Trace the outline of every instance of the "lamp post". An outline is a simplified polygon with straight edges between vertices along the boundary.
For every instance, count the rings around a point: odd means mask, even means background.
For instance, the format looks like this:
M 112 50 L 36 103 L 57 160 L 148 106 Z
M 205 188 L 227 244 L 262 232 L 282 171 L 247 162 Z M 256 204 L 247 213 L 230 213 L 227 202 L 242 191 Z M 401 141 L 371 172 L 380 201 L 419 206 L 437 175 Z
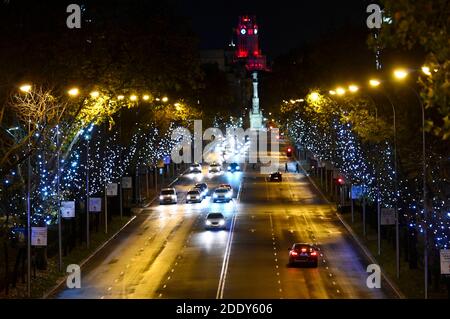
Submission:
M 384 91 L 380 90 L 387 100 L 391 106 L 393 114 L 393 144 L 394 166 L 394 183 L 395 203 L 394 208 L 395 206 L 395 213 L 396 219 L 395 217 L 396 239 L 396 275 L 398 279 L 400 275 L 400 255 L 399 251 L 400 247 L 399 240 L 399 226 L 398 203 L 398 182 L 397 159 L 397 149 L 396 126 L 396 112 L 395 107 L 392 101 L 388 95 Z M 377 79 L 370 79 L 369 82 L 370 87 L 374 88 L 378 88 L 381 83 L 381 81 Z
M 424 229 L 424 296 L 426 300 L 428 297 L 428 230 L 427 232 L 428 222 L 427 204 L 426 173 L 426 147 L 425 124 L 425 109 L 419 94 L 412 86 L 406 85 L 406 87 L 410 89 L 418 99 L 421 108 L 422 124 L 422 164 L 423 186 L 423 203 Z M 408 75 L 408 71 L 401 69 L 396 69 L 394 72 L 394 77 L 398 80 L 404 80 Z M 422 70 L 427 76 L 428 70 L 423 68 Z
M 27 196 L 26 200 L 27 204 L 27 296 L 31 298 L 31 197 L 31 137 L 30 135 L 31 131 L 31 114 L 29 111 L 28 124 L 28 146 L 27 144 L 28 149 L 27 168 Z M 31 92 L 32 86 L 28 84 L 23 84 L 25 85 L 20 86 L 20 91 L 27 94 Z

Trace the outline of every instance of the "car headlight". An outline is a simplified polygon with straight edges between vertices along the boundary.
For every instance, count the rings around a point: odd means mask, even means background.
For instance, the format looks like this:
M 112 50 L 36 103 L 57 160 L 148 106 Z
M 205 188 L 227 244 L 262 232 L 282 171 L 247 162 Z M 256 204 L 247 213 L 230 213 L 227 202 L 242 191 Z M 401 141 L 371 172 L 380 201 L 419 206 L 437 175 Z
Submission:
M 211 223 L 208 219 L 205 223 L 207 225 L 211 225 Z
M 191 172 L 193 169 L 194 171 L 194 167 L 190 167 Z
M 214 198 L 217 198 L 218 196 L 215 192 L 213 195 Z
M 240 166 L 239 165 L 235 167 L 237 168 L 235 169 L 240 170 Z
M 231 168 L 232 167 L 228 166 L 228 170 L 231 170 Z
M 191 199 L 191 195 L 189 195 L 188 194 L 187 199 Z
M 219 225 L 223 226 L 225 223 L 225 221 L 224 220 L 220 220 Z
M 160 200 L 163 200 L 164 197 L 161 195 L 159 197 Z
M 232 195 L 229 191 L 226 195 L 227 198 L 231 198 Z
M 172 200 L 173 199 L 176 199 L 176 195 L 171 195 Z

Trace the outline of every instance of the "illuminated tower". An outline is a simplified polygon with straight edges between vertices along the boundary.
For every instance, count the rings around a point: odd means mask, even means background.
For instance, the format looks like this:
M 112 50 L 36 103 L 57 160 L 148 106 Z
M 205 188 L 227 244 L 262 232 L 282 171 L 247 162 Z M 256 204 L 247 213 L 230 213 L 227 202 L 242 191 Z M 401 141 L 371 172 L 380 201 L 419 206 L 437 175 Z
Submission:
M 250 120 L 250 128 L 257 129 L 262 128 L 263 117 L 259 107 L 258 84 L 258 71 L 262 71 L 266 70 L 266 57 L 261 52 L 259 48 L 259 30 L 254 16 L 240 16 L 238 26 L 236 30 L 238 40 L 237 45 L 236 56 L 237 60 L 244 61 L 246 69 L 252 74 L 253 88 L 252 107 L 249 114 Z

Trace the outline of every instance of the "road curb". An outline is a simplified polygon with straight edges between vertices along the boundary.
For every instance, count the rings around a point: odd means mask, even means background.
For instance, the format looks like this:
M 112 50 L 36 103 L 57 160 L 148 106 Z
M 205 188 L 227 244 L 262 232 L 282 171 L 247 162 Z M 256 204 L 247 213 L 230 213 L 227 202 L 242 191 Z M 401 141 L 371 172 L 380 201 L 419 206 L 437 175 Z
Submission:
M 378 264 L 376 260 L 365 245 L 360 241 L 359 237 L 355 234 L 353 230 L 343 219 L 340 214 L 336 212 L 336 215 L 357 244 L 364 253 L 369 260 L 374 264 Z M 383 278 L 389 285 L 398 297 L 400 299 L 406 299 L 405 295 L 401 292 L 397 285 L 382 271 L 381 273 Z M 299 165 L 304 173 L 308 178 L 309 180 L 318 191 L 326 202 L 331 205 L 332 204 L 325 196 L 321 190 L 307 173 L 299 161 L 296 158 L 296 161 Z
M 139 214 L 147 207 L 151 205 L 158 197 L 158 194 L 149 201 L 147 205 L 141 208 L 137 213 L 115 233 L 88 256 L 79 263 L 80 269 L 88 262 L 107 245 L 121 233 L 130 223 L 134 221 Z M 57 284 L 43 295 L 40 299 L 47 299 L 61 287 L 66 281 L 68 276 L 66 274 Z M 179 180 L 180 176 L 184 175 L 186 173 L 187 169 L 175 178 L 172 182 L 168 184 L 169 187 Z
M 358 245 L 365 254 L 370 261 L 374 264 L 378 264 L 377 261 L 373 256 L 366 246 L 361 242 L 359 238 L 348 223 L 345 221 L 339 213 L 336 213 L 336 215 L 347 230 L 349 232 L 353 239 Z M 405 295 L 404 295 L 395 283 L 382 271 L 381 273 L 383 278 L 389 285 L 398 297 L 400 299 L 406 299 Z

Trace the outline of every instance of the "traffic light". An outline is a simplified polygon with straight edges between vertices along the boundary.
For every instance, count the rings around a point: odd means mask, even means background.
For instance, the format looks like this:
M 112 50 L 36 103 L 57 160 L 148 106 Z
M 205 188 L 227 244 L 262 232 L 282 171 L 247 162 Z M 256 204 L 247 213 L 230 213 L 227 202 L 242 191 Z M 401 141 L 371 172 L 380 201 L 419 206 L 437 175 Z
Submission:
M 292 157 L 292 148 L 290 147 L 288 147 L 286 153 L 287 157 Z

